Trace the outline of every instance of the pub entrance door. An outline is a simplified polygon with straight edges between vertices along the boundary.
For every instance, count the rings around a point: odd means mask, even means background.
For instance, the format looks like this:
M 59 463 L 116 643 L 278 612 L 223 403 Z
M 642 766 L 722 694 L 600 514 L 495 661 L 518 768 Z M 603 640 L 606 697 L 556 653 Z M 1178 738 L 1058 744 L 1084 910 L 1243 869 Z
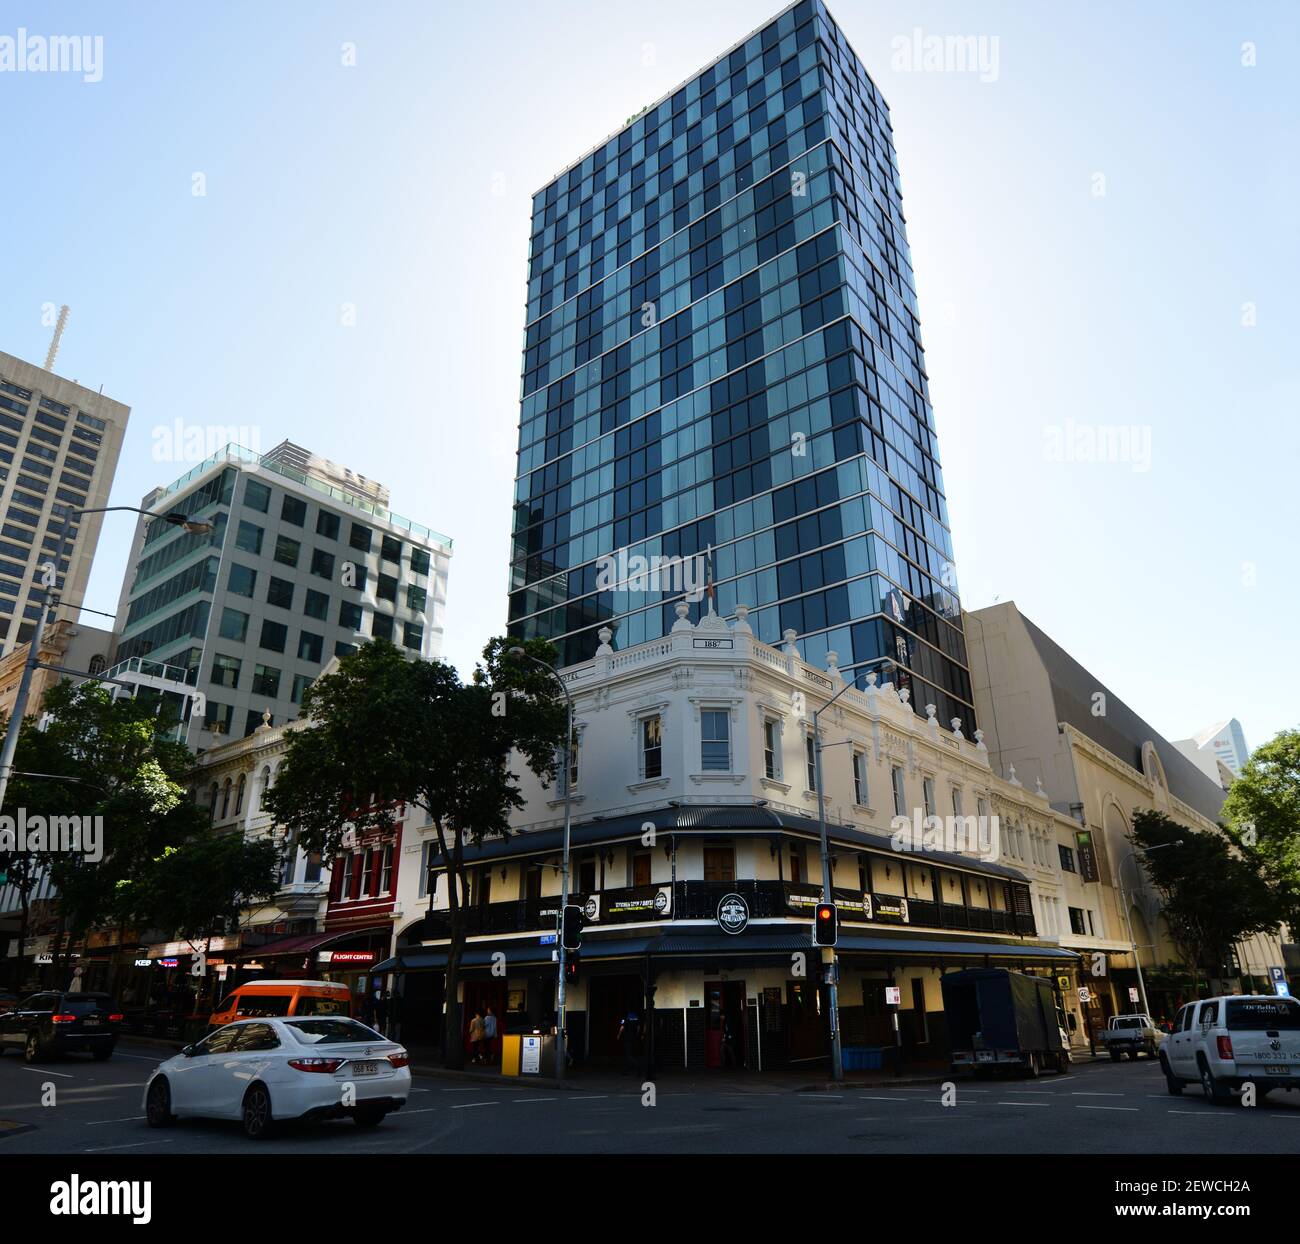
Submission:
M 741 981 L 716 981 L 705 983 L 706 1033 L 706 1067 L 713 1069 L 731 1067 L 742 1068 L 747 1065 L 747 1024 L 745 983 Z

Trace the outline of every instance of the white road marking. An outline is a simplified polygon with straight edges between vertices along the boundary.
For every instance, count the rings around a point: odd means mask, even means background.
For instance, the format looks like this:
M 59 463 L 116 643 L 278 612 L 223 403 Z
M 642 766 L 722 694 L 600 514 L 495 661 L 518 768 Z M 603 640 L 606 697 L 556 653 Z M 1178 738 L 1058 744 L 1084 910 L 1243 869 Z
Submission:
M 155 1143 L 162 1144 L 174 1143 L 169 1139 L 165 1140 L 156 1140 L 144 1141 L 131 1144 L 126 1144 L 95 1148 L 83 1150 L 86 1153 L 101 1152 L 136 1147 L 141 1147 Z
M 606 1099 L 609 1095 L 596 1095 L 592 1096 L 588 1096 L 576 1097 L 569 1099 L 575 1101 L 585 1101 Z
M 39 1068 L 25 1065 L 22 1069 L 34 1073 L 58 1076 L 62 1078 L 77 1078 L 70 1074 L 51 1071 L 45 1068 Z
M 1126 1094 L 1118 1093 L 1079 1091 L 1075 1091 L 1070 1094 L 1076 1096 L 1126 1096 Z
M 1082 1109 L 1120 1111 L 1137 1112 L 1139 1108 L 1133 1107 L 1123 1107 L 1096 1105 L 1090 1105 L 1076 1104 L 1074 1108 Z
M 1050 1103 L 1030 1103 L 1006 1101 L 1000 1101 L 993 1103 L 1002 1106 L 1014 1106 L 1024 1108 L 1051 1108 Z
M 525 1104 L 543 1102 L 552 1102 L 558 1099 L 555 1098 L 533 1098 L 529 1099 L 513 1099 L 513 1104 Z
M 476 1108 L 476 1107 L 491 1106 L 502 1104 L 499 1102 L 481 1102 L 477 1103 L 464 1103 L 450 1107 L 453 1109 Z
M 168 1059 L 130 1054 L 118 1051 L 114 1051 L 113 1057 L 135 1059 L 141 1061 L 149 1061 L 158 1064 Z M 174 1055 L 170 1055 L 166 1057 L 171 1057 Z
M 84 1124 L 87 1126 L 95 1126 L 132 1121 L 138 1121 L 146 1118 L 146 1116 L 131 1116 L 123 1118 L 95 1121 Z

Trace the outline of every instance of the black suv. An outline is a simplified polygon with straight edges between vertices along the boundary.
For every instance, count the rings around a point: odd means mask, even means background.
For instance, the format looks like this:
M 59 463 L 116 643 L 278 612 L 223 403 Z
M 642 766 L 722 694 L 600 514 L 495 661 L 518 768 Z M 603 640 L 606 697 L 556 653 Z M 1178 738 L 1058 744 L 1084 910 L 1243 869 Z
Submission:
M 98 1061 L 109 1059 L 113 1051 L 122 1019 L 110 995 L 105 993 L 48 991 L 32 995 L 21 1001 L 16 1009 L 0 1014 L 0 1055 L 10 1049 L 21 1050 L 28 1063 L 44 1057 L 75 1051 L 89 1052 Z

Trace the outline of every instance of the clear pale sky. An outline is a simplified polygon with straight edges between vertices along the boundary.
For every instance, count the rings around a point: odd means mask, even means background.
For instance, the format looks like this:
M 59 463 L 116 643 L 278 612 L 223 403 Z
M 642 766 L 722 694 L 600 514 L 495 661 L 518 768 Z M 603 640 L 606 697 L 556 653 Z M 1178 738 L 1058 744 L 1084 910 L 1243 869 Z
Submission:
M 287 436 L 390 486 L 393 509 L 454 537 L 445 655 L 467 673 L 486 638 L 503 630 L 531 194 L 552 175 L 780 10 L 777 1 L 353 3 L 0 4 L 0 33 L 102 35 L 102 78 L 0 71 L 0 139 L 5 157 L 0 348 L 40 364 L 50 337 L 42 305 L 72 306 L 57 371 L 127 403 L 134 409 L 112 500 L 129 504 L 194 463 L 155 460 L 174 427 L 246 427 L 264 450 Z M 1235 714 L 1253 747 L 1300 720 L 1295 656 L 1300 385 L 1297 240 L 1300 7 L 1292 3 L 843 3 L 830 7 L 891 105 L 963 601 L 970 608 L 1009 598 L 1170 739 Z M 997 74 L 907 71 L 890 63 L 894 39 L 928 34 L 996 37 Z M 132 525 L 124 516 L 107 520 L 86 604 L 115 610 Z M 1126 461 L 1087 461 L 1085 436 L 1099 428 L 1130 428 Z

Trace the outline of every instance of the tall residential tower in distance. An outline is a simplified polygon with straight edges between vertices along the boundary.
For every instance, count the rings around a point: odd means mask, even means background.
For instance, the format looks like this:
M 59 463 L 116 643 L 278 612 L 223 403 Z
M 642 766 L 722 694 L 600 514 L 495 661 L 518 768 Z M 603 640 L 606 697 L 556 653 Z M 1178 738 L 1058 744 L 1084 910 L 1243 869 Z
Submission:
M 0 351 L 0 521 L 0 657 L 31 638 L 41 617 L 44 594 L 41 566 L 57 557 L 61 525 L 67 511 L 106 507 L 130 411 L 128 406 Z M 66 607 L 60 616 L 71 620 L 83 599 L 104 516 L 95 514 L 69 525 L 69 541 L 55 579 Z
M 801 0 L 570 166 L 534 196 L 510 590 L 510 633 L 554 639 L 566 665 L 590 658 L 606 625 L 620 649 L 667 634 L 686 585 L 704 577 L 699 570 L 639 579 L 637 557 L 699 560 L 710 548 L 719 614 L 747 604 L 758 637 L 772 644 L 793 628 L 803 658 L 820 666 L 834 649 L 845 672 L 871 664 L 911 690 L 912 703 L 974 726 L 970 680 L 889 115 L 884 100 L 820 0 Z M 708 607 L 693 591 L 692 618 Z
M 198 688 L 206 699 L 204 719 L 189 722 L 189 745 L 206 748 L 230 735 L 245 736 L 266 720 L 277 725 L 297 716 L 303 691 L 334 657 L 346 654 L 371 637 L 380 637 L 428 659 L 440 652 L 451 540 L 390 511 L 386 488 L 286 441 L 262 455 L 230 444 L 167 487 L 153 490 L 141 504 L 155 513 L 179 512 L 214 524 L 211 533 L 193 534 L 157 519 L 140 519 L 119 604 L 117 662 L 147 657 L 150 669 Z

